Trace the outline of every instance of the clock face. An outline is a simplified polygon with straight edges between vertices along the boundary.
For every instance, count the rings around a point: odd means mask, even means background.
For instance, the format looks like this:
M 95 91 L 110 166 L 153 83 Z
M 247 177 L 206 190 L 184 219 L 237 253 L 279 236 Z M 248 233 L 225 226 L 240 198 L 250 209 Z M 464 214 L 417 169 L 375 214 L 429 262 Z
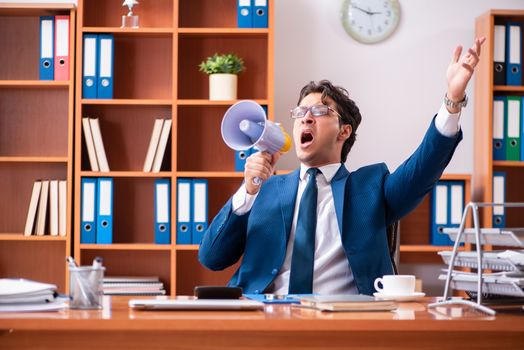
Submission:
M 370 44 L 379 42 L 384 40 L 392 34 L 398 25 L 400 18 L 400 6 L 398 0 L 344 0 L 342 7 L 342 23 L 347 33 L 356 40 L 362 43 Z

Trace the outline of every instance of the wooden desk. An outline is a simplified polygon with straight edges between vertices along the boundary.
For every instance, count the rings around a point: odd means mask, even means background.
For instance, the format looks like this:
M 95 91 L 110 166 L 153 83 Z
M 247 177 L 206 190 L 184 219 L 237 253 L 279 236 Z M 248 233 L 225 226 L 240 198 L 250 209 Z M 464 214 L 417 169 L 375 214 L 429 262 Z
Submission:
M 431 298 L 419 303 L 400 303 L 398 312 L 348 313 L 328 313 L 282 306 L 267 306 L 265 311 L 225 312 L 135 311 L 127 308 L 127 298 L 113 298 L 112 307 L 99 311 L 87 311 L 71 310 L 55 313 L 11 314 L 0 314 L 0 349 L 97 349 L 161 349 L 165 348 L 186 349 L 315 349 L 337 348 L 380 349 L 524 349 L 524 312 L 520 306 L 498 311 L 497 315 L 492 317 L 468 309 L 456 308 L 441 309 L 442 313 L 425 308 Z

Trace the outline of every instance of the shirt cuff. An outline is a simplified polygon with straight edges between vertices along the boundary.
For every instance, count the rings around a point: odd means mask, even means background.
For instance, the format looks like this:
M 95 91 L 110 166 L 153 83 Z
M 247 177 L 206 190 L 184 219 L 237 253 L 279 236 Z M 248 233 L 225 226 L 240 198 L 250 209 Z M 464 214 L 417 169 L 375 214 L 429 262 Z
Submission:
M 232 199 L 232 209 L 235 214 L 239 216 L 243 215 L 250 211 L 258 194 L 259 193 L 253 195 L 249 194 L 245 187 L 243 183 L 234 195 Z
M 444 136 L 449 137 L 453 137 L 457 134 L 460 129 L 460 112 L 452 114 L 447 109 L 444 103 L 442 103 L 441 107 L 435 119 L 435 125 L 438 131 Z

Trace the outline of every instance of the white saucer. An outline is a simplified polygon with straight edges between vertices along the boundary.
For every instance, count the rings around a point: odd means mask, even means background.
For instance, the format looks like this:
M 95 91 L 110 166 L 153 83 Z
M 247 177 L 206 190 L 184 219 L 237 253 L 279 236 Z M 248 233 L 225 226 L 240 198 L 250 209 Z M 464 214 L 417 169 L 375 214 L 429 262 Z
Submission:
M 421 292 L 414 292 L 413 294 L 405 295 L 401 295 L 385 294 L 378 292 L 376 292 L 372 295 L 378 299 L 383 300 L 405 301 L 412 301 L 417 300 L 425 296 L 425 293 Z

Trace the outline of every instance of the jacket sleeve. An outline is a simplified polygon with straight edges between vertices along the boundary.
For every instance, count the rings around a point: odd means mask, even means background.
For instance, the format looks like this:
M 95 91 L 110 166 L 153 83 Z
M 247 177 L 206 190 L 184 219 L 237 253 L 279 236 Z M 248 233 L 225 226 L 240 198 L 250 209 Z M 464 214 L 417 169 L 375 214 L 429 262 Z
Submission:
M 429 128 L 426 133 L 422 142 L 412 155 L 404 162 L 391 174 L 386 174 L 384 189 L 384 193 L 387 209 L 386 221 L 388 225 L 398 220 L 412 210 L 418 205 L 439 179 L 451 159 L 458 144 L 462 139 L 462 133 L 461 129 L 454 137 L 447 137 L 443 135 L 436 129 L 434 118 Z
M 249 213 L 239 216 L 232 212 L 232 199 L 230 199 L 215 217 L 205 233 L 199 248 L 198 258 L 202 265 L 212 270 L 222 270 L 232 265 L 238 261 L 244 252 L 247 230 L 247 224 Z

